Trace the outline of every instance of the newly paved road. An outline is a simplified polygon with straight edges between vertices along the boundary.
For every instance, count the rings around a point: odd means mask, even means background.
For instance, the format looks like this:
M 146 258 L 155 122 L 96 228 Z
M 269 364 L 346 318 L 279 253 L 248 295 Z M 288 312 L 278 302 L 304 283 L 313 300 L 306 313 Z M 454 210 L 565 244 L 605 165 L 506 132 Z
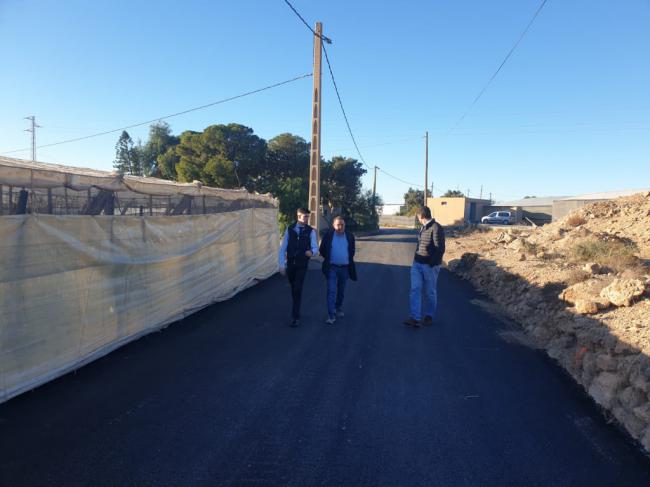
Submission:
M 139 340 L 76 372 L 0 406 L 0 485 L 9 487 L 27 485 L 148 486 L 227 485 L 506 486 L 639 486 L 650 485 L 650 462 L 616 429 L 604 421 L 600 413 L 564 373 L 541 353 L 500 338 L 505 325 L 475 303 L 480 298 L 468 285 L 443 271 L 440 280 L 440 312 L 435 326 L 416 330 L 400 324 L 405 316 L 413 235 L 399 232 L 363 239 L 360 243 L 360 282 L 350 284 L 346 305 L 347 316 L 333 326 L 324 325 L 324 281 L 316 266 L 306 278 L 304 325 L 296 330 L 287 326 L 289 285 L 279 275 L 162 331 Z

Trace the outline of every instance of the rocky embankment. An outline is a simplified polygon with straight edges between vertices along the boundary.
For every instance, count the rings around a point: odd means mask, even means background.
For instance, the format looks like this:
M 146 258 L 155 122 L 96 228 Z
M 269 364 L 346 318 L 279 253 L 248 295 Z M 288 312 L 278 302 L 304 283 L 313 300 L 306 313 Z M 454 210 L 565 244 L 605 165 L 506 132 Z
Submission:
M 508 316 L 522 325 L 530 342 L 543 349 L 561 364 L 604 410 L 609 416 L 617 421 L 650 452 L 650 266 L 650 193 L 610 201 L 594 203 L 579 209 L 561 221 L 546 226 L 522 230 L 512 229 L 473 230 L 450 235 L 448 239 L 446 261 L 450 270 L 467 279 L 497 302 Z

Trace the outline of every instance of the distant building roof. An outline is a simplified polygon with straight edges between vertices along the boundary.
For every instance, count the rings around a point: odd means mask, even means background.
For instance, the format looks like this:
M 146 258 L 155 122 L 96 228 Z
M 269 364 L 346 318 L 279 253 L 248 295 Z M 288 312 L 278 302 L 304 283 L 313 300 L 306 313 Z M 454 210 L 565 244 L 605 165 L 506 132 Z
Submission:
M 495 203 L 493 206 L 506 206 L 510 207 L 523 206 L 529 207 L 542 206 L 552 206 L 554 200 L 567 199 L 573 199 L 572 197 L 560 196 L 550 196 L 548 197 L 539 197 L 527 198 L 506 202 Z
M 646 189 L 637 189 L 623 190 L 594 193 L 580 195 L 562 198 L 562 200 L 604 200 L 615 199 L 620 197 L 629 196 L 639 193 L 643 193 L 649 191 L 647 187 Z

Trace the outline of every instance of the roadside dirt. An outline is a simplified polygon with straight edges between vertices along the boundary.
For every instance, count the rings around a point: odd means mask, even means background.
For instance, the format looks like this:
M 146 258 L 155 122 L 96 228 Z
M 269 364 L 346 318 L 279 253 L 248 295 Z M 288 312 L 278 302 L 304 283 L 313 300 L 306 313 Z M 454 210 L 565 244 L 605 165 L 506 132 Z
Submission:
M 604 202 L 596 202 L 578 209 L 562 220 L 542 227 L 512 228 L 479 228 L 449 233 L 445 260 L 449 269 L 467 279 L 497 302 L 508 316 L 518 322 L 532 341 L 564 366 L 598 403 L 650 451 L 650 192 Z

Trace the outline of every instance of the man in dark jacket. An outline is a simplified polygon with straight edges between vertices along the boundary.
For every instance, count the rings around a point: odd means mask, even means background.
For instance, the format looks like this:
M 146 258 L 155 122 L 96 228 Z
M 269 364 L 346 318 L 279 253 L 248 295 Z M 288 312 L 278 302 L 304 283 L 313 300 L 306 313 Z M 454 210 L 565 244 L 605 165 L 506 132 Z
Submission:
M 291 286 L 292 300 L 292 317 L 291 326 L 295 327 L 300 324 L 300 314 L 302 290 L 310 258 L 318 252 L 317 236 L 315 230 L 307 224 L 311 212 L 305 208 L 299 208 L 297 212 L 297 221 L 288 227 L 284 235 L 279 251 L 279 270 L 282 275 L 287 275 Z
M 418 238 L 418 243 L 411 269 L 410 316 L 403 323 L 409 326 L 419 327 L 421 323 L 425 325 L 432 325 L 437 305 L 437 279 L 440 271 L 443 255 L 445 251 L 445 236 L 443 227 L 434 220 L 428 207 L 424 206 L 419 208 L 416 214 L 422 226 Z M 424 304 L 424 318 L 421 322 L 422 312 L 422 296 L 423 290 L 426 298 Z
M 345 220 L 340 215 L 333 219 L 333 229 L 329 230 L 323 238 L 319 251 L 323 259 L 322 270 L 327 280 L 327 303 L 328 313 L 327 324 L 333 324 L 339 318 L 344 316 L 342 308 L 346 283 L 348 277 L 356 282 L 357 276 L 354 262 L 355 248 L 355 239 L 353 234 L 345 230 Z

